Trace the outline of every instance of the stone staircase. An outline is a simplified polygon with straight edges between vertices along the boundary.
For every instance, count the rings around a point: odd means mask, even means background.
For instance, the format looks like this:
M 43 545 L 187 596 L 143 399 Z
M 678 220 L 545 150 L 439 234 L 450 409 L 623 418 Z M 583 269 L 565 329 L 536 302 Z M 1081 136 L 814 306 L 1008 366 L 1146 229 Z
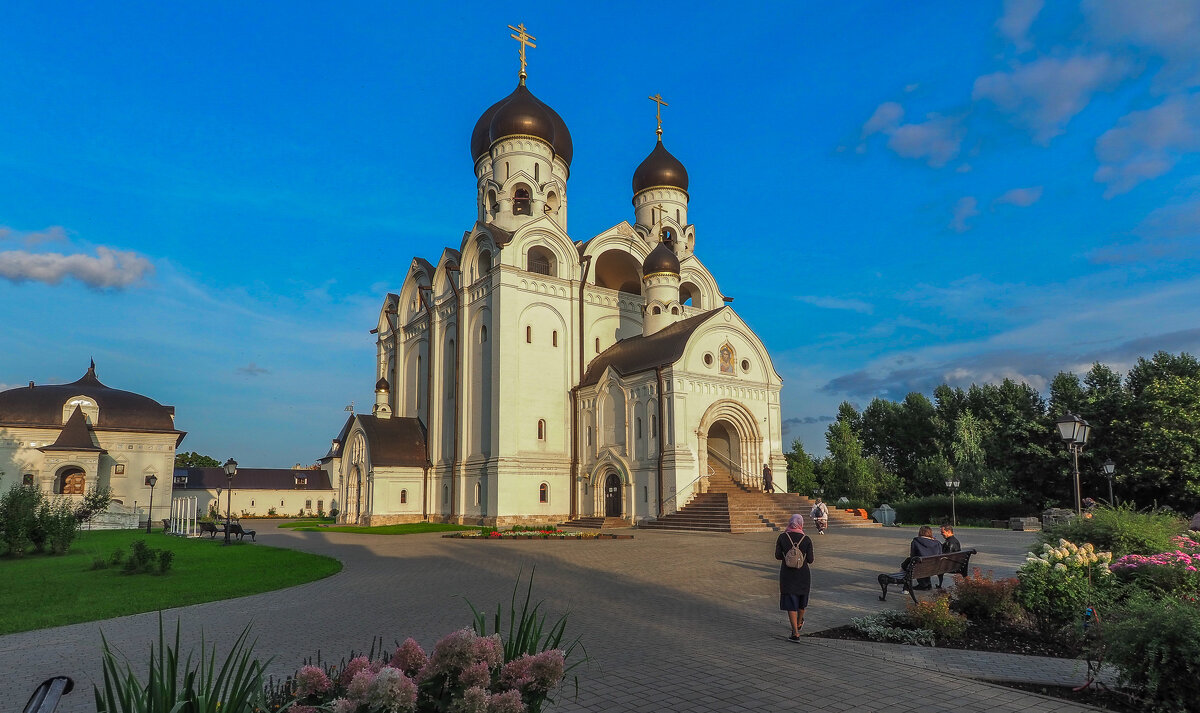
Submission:
M 808 498 L 792 493 L 768 493 L 742 485 L 734 480 L 727 469 L 718 463 L 710 462 L 713 473 L 710 479 L 708 492 L 695 496 L 687 505 L 676 512 L 657 519 L 639 524 L 640 528 L 655 529 L 738 533 L 776 531 L 784 530 L 792 513 L 800 513 L 806 517 L 806 530 L 816 533 L 808 515 L 814 503 Z M 845 512 L 830 509 L 830 528 L 851 527 L 880 527 L 878 523 Z
M 598 517 L 579 517 L 560 524 L 559 527 L 565 529 L 579 528 L 590 529 L 607 529 L 629 527 L 630 525 L 629 521 L 618 517 Z

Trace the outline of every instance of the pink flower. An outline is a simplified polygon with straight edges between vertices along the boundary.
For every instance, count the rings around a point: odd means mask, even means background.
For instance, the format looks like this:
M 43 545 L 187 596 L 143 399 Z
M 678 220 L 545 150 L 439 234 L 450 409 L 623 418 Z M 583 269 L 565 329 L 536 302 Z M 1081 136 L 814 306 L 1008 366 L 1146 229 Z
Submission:
M 477 637 L 474 642 L 474 656 L 476 661 L 482 662 L 486 663 L 489 668 L 497 668 L 503 661 L 503 645 L 499 634 L 498 633 L 488 637 Z
M 546 692 L 556 687 L 564 676 L 564 653 L 560 650 L 555 649 L 541 652 L 534 657 L 531 665 L 530 672 L 533 679 L 530 685 L 530 689 L 540 692 Z
M 369 660 L 364 656 L 360 656 L 352 659 L 347 665 L 339 677 L 340 685 L 347 686 L 359 672 L 368 669 L 370 665 Z
M 371 684 L 374 679 L 376 674 L 368 669 L 363 669 L 358 672 L 347 687 L 347 696 L 353 700 L 360 702 L 367 697 Z
M 465 688 L 478 687 L 485 688 L 489 686 L 491 682 L 491 674 L 490 669 L 487 663 L 483 661 L 479 661 L 463 670 L 459 677 L 459 683 Z
M 331 713 L 355 713 L 358 705 L 345 698 L 336 698 L 331 705 Z
M 478 637 L 470 628 L 464 628 L 448 635 L 436 644 L 428 665 L 421 675 L 426 678 L 441 674 L 449 675 L 458 673 L 475 662 L 475 642 Z
M 322 668 L 315 666 L 309 665 L 301 668 L 295 677 L 297 697 L 303 698 L 313 695 L 326 692 L 333 685 Z
M 519 658 L 513 660 L 504 665 L 501 671 L 500 682 L 503 687 L 507 688 L 518 689 L 522 688 L 533 680 L 531 671 L 533 656 L 524 655 Z
M 389 713 L 406 713 L 415 710 L 418 692 L 416 684 L 398 669 L 390 667 L 383 667 L 371 682 L 368 692 L 367 701 L 372 710 L 380 710 Z
M 403 671 L 407 675 L 413 678 L 428 662 L 428 656 L 416 641 L 408 637 L 401 646 L 397 648 L 390 661 L 390 665 Z
M 1196 572 L 1198 571 L 1196 567 L 1194 566 L 1190 566 L 1190 565 L 1185 568 L 1185 570 L 1191 572 Z
M 501 693 L 493 694 L 488 702 L 487 713 L 526 713 L 526 707 L 523 702 L 520 693 L 515 690 L 509 690 Z
M 490 696 L 484 688 L 476 686 L 466 688 L 463 693 L 462 698 L 454 703 L 451 708 L 452 713 L 488 713 L 489 707 L 488 705 Z

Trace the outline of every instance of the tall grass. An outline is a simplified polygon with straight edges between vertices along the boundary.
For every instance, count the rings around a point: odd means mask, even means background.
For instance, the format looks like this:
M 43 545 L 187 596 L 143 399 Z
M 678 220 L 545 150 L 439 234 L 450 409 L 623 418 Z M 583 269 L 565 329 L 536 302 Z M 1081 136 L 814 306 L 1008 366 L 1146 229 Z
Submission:
M 1112 551 L 1115 558 L 1130 554 L 1148 555 L 1175 550 L 1170 537 L 1183 533 L 1186 526 L 1185 520 L 1168 512 L 1149 510 L 1139 510 L 1132 504 L 1122 504 L 1115 507 L 1100 507 L 1089 513 L 1090 517 L 1074 518 L 1043 530 L 1038 537 L 1041 543 L 1056 544 L 1060 538 L 1076 543 L 1091 542 L 1098 551 Z

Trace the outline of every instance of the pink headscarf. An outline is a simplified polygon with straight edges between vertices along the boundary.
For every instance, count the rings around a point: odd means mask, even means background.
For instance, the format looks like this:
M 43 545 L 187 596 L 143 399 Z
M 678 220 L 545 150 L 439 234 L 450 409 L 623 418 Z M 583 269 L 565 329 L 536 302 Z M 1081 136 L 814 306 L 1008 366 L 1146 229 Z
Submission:
M 804 519 L 802 515 L 798 514 L 792 514 L 785 532 L 796 532 L 803 533 L 804 523 Z

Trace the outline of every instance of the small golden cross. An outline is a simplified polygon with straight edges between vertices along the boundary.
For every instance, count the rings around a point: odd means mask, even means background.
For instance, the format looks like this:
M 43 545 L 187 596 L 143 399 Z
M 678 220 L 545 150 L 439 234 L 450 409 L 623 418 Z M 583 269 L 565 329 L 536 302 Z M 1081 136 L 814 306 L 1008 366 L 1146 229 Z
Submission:
M 519 53 L 521 65 L 519 76 L 522 81 L 526 78 L 526 68 L 527 64 L 526 55 L 526 47 L 537 48 L 533 41 L 537 38 L 527 33 L 524 25 L 521 23 L 516 27 L 508 25 L 509 29 L 518 34 L 509 35 L 520 43 L 520 48 Z
M 669 104 L 663 100 L 660 94 L 656 93 L 655 95 L 647 97 L 657 104 L 656 109 L 657 129 L 656 134 L 661 137 L 662 133 L 661 110 L 662 106 L 669 106 Z

